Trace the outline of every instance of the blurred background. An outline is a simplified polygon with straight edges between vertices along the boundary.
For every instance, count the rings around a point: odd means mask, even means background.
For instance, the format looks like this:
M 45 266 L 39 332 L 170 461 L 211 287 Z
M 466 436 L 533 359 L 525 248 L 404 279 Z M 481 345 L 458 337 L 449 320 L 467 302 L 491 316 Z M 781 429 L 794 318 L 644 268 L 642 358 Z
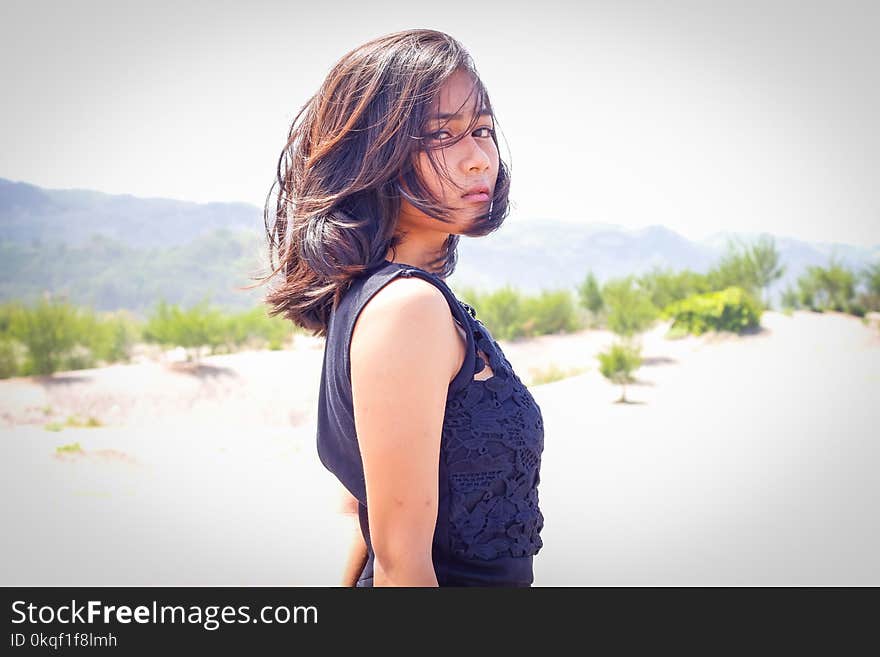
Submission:
M 368 39 L 401 29 L 425 27 L 446 31 L 468 47 L 493 100 L 503 157 L 512 167 L 512 213 L 497 234 L 461 241 L 458 267 L 447 282 L 491 330 L 543 411 L 546 437 L 540 489 L 544 546 L 535 558 L 535 585 L 880 585 L 880 516 L 876 513 L 880 374 L 880 107 L 879 6 L 872 2 L 646 2 L 447 3 L 430 7 L 394 0 L 370 3 L 228 2 L 12 2 L 0 7 L 0 61 L 6 97 L 0 112 L 0 433 L 5 444 L 3 509 L 2 585 L 335 585 L 340 575 L 353 521 L 338 513 L 339 485 L 316 458 L 314 421 L 324 341 L 265 313 L 265 287 L 242 291 L 267 265 L 262 211 L 291 121 L 339 57 Z

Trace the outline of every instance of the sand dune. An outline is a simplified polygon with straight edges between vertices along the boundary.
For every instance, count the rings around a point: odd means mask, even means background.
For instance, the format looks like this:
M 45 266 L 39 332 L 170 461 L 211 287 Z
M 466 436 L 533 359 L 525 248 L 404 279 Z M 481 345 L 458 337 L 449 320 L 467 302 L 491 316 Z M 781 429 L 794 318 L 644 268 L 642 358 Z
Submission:
M 666 341 L 664 323 L 642 336 L 644 364 L 626 393 L 632 404 L 614 404 L 621 391 L 598 374 L 595 354 L 615 339 L 605 330 L 500 343 L 524 381 L 533 367 L 588 367 L 584 374 L 531 388 L 545 419 L 545 449 L 539 494 L 545 518 L 544 546 L 535 559 L 535 585 L 880 584 L 880 486 L 876 473 L 880 460 L 880 332 L 847 315 L 797 312 L 790 316 L 769 312 L 762 317 L 763 330 L 750 336 L 713 335 Z M 0 380 L 0 438 L 5 442 L 2 583 L 6 585 L 336 585 L 351 521 L 334 513 L 339 484 L 318 462 L 314 444 L 314 411 L 324 343 L 304 337 L 293 350 L 208 357 L 197 369 L 150 362 L 65 373 L 46 379 Z M 45 429 L 62 425 L 69 416 L 98 418 L 102 427 Z M 76 443 L 81 450 L 56 453 L 57 447 Z

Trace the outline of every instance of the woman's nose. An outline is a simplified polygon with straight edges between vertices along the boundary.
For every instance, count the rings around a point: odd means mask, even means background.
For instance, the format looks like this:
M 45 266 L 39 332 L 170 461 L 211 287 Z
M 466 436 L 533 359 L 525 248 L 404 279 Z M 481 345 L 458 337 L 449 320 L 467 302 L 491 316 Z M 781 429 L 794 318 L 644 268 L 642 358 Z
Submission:
M 491 159 L 487 150 L 488 146 L 480 143 L 477 139 L 472 136 L 468 136 L 463 141 L 464 156 L 462 162 L 462 166 L 464 170 L 469 172 L 476 169 L 480 171 L 488 169 L 491 164 Z

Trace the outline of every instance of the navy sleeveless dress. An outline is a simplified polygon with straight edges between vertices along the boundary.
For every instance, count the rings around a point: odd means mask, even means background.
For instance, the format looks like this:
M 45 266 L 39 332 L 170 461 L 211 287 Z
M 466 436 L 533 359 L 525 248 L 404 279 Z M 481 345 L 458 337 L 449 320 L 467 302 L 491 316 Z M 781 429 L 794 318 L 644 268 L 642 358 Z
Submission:
M 449 385 L 440 445 L 438 514 L 432 546 L 432 559 L 439 586 L 530 586 L 533 581 L 533 557 L 543 547 L 540 535 L 544 520 L 538 502 L 539 473 L 544 437 L 541 410 L 486 327 L 477 319 L 475 310 L 457 299 L 443 279 L 421 268 L 387 261 L 353 281 L 329 317 L 319 393 L 317 427 L 317 449 L 320 460 L 359 502 L 359 518 L 369 557 L 356 585 L 360 587 L 372 587 L 374 556 L 370 540 L 364 473 L 354 423 L 349 354 L 351 335 L 358 315 L 373 295 L 397 276 L 418 276 L 438 287 L 448 301 L 453 316 L 469 339 L 463 366 Z M 485 367 L 479 351 L 487 356 L 493 376 L 481 380 L 473 377 Z

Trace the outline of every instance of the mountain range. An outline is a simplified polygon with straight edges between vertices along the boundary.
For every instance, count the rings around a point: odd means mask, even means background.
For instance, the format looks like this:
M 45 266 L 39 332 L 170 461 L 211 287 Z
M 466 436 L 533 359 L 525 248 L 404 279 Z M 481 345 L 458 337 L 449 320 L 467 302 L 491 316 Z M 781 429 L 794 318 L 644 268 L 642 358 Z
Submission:
M 143 198 L 84 190 L 55 190 L 0 178 L 0 301 L 33 299 L 46 290 L 99 310 L 128 309 L 142 317 L 160 300 L 188 305 L 205 298 L 226 309 L 244 309 L 258 303 L 266 288 L 244 291 L 238 288 L 255 282 L 249 276 L 263 271 L 267 263 L 262 209 L 247 203 L 198 203 L 160 198 Z M 659 224 L 635 230 L 603 222 L 586 223 L 511 216 L 497 233 L 481 238 L 461 238 L 457 269 L 447 280 L 453 288 L 466 285 L 489 290 L 508 284 L 532 294 L 543 289 L 574 288 L 591 271 L 599 281 L 660 268 L 706 272 L 724 253 L 729 239 L 751 242 L 760 235 L 724 231 L 695 242 Z M 769 289 L 772 300 L 811 265 L 827 266 L 832 256 L 855 271 L 880 258 L 880 245 L 869 248 L 837 243 L 818 243 L 771 235 L 786 269 L 783 278 Z

